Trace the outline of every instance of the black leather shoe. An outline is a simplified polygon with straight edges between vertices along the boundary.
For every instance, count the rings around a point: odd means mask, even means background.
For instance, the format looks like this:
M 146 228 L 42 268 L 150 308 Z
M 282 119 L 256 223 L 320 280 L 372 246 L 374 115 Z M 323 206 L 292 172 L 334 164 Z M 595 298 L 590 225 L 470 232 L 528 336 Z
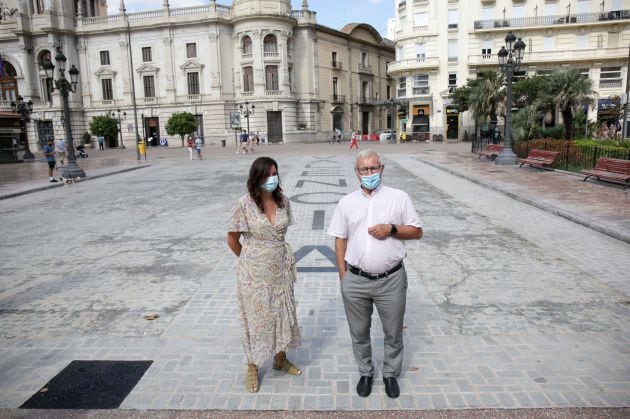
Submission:
M 383 379 L 385 386 L 385 390 L 388 397 L 392 398 L 396 398 L 399 396 L 400 392 L 396 377 L 388 377 Z
M 358 380 L 357 387 L 356 387 L 358 395 L 362 397 L 366 397 L 370 395 L 372 387 L 373 377 L 369 376 L 361 376 L 359 382 Z

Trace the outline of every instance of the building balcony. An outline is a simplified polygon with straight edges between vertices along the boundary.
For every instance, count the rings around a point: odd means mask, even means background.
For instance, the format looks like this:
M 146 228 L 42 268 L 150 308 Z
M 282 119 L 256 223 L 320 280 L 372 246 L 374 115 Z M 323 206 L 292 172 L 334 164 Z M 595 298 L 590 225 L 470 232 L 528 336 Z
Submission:
M 331 103 L 334 104 L 341 104 L 346 102 L 345 95 L 343 95 L 333 94 L 330 99 Z
M 203 96 L 205 95 L 197 94 L 189 94 L 187 95 L 181 95 L 177 96 L 177 102 L 180 103 L 198 103 L 203 101 L 204 97 Z
M 414 87 L 412 91 L 412 94 L 414 97 L 425 96 L 429 95 L 430 92 L 430 88 L 428 87 Z
M 438 57 L 418 57 L 420 58 L 413 59 L 401 60 L 390 63 L 387 70 L 388 74 L 400 72 L 404 71 L 417 70 L 435 70 L 439 68 L 440 61 Z
M 278 90 L 266 90 L 265 93 L 266 96 L 280 96 L 282 93 L 282 91 Z
M 359 105 L 364 106 L 368 105 L 370 106 L 374 105 L 377 101 L 377 98 L 369 96 L 361 95 L 359 98 L 358 103 Z
M 548 51 L 534 52 L 526 52 L 522 61 L 524 65 L 530 64 L 541 63 L 575 62 L 612 59 L 627 59 L 627 47 L 620 47 L 618 48 L 605 48 L 589 49 Z M 471 55 L 467 58 L 469 67 L 486 66 L 498 66 L 498 58 L 497 54 L 481 54 L 479 55 Z
M 622 81 L 621 79 L 609 80 L 604 79 L 600 79 L 599 84 L 599 88 L 602 89 L 606 89 L 621 88 L 622 86 Z
M 275 51 L 276 52 L 264 52 L 263 55 L 264 59 L 267 60 L 280 60 L 280 56 L 279 52 Z
M 357 69 L 359 73 L 367 74 L 371 75 L 373 74 L 373 70 L 371 65 L 368 65 L 359 63 L 357 66 Z
M 507 28 L 521 28 L 530 27 L 553 26 L 564 24 L 574 24 L 578 25 L 589 24 L 599 24 L 608 25 L 616 21 L 625 20 L 630 20 L 630 10 L 618 10 L 613 11 L 594 13 L 576 14 L 547 16 L 529 17 L 506 19 L 474 20 L 474 30 L 479 31 L 500 29 Z
M 342 69 L 342 63 L 338 61 L 332 61 L 331 64 L 331 66 L 333 69 L 340 70 Z
M 139 98 L 139 102 L 142 104 L 147 105 L 155 105 L 159 104 L 159 98 L 155 97 L 145 97 L 143 98 Z

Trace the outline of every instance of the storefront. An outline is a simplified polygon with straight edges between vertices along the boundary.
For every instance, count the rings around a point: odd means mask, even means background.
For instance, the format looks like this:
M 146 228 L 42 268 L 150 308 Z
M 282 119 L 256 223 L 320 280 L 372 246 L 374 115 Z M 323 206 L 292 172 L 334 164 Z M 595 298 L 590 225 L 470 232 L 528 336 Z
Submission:
M 417 141 L 425 141 L 430 139 L 430 104 L 420 104 L 418 105 L 413 105 L 412 110 L 412 140 Z
M 454 107 L 446 107 L 446 136 L 447 140 L 459 140 L 459 110 Z
M 0 112 L 0 163 L 9 163 L 22 161 L 22 157 L 25 148 L 24 143 L 26 139 L 26 129 L 21 126 L 20 119 L 20 115 L 8 112 Z

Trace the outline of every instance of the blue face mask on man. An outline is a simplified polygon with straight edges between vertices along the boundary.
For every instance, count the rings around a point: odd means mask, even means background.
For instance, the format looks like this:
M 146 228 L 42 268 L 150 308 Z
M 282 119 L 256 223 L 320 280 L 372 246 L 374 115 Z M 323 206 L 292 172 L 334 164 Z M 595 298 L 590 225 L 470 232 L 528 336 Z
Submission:
M 374 174 L 363 176 L 361 176 L 361 185 L 367 189 L 369 190 L 373 190 L 379 186 L 381 182 L 381 173 L 374 173 Z
M 266 179 L 266 180 L 261 186 L 262 189 L 268 192 L 272 192 L 278 187 L 279 181 L 278 177 L 276 174 L 275 176 L 271 176 Z

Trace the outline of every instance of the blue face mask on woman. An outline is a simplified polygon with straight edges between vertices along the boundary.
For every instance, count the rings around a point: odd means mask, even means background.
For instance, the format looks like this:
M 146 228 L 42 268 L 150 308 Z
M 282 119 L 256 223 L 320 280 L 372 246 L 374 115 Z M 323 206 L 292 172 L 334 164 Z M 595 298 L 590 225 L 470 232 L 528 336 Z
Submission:
M 271 176 L 267 178 L 265 182 L 261 185 L 261 188 L 268 192 L 272 192 L 278 187 L 279 181 L 278 177 L 276 174 L 275 176 Z
M 373 190 L 379 186 L 381 182 L 381 174 L 379 173 L 375 173 L 370 175 L 365 176 L 361 176 L 361 182 L 362 186 L 369 190 Z

